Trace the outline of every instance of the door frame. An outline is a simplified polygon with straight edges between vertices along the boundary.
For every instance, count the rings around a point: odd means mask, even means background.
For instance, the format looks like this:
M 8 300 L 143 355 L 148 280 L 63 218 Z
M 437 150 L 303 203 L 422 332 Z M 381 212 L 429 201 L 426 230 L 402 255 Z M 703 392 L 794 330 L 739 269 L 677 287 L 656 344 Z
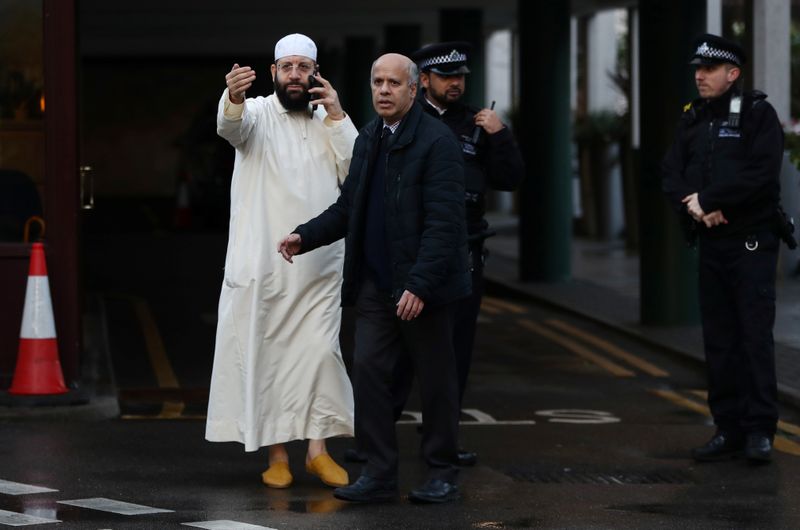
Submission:
M 79 380 L 81 343 L 81 309 L 79 263 L 79 251 L 80 219 L 78 161 L 76 0 L 43 0 L 43 12 L 45 120 L 45 208 L 48 271 L 52 292 L 52 298 L 62 369 L 67 383 Z

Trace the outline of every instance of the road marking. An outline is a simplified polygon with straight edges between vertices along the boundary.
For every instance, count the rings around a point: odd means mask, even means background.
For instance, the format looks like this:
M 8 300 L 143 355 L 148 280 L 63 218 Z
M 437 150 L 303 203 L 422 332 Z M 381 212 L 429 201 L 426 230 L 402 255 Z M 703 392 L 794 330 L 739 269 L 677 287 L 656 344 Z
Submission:
M 524 319 L 518 319 L 518 324 L 570 350 L 574 353 L 618 377 L 635 377 L 635 373 L 630 370 L 615 363 L 597 354 L 580 344 L 571 339 L 562 336 L 549 329 L 542 326 L 530 320 Z
M 706 406 L 684 397 L 678 393 L 670 390 L 656 389 L 651 389 L 650 392 L 683 407 L 688 408 L 705 416 L 711 417 L 710 409 Z M 779 451 L 796 456 L 800 456 L 800 444 L 791 440 L 780 434 L 775 434 L 773 447 Z M 702 395 L 703 391 L 694 390 L 689 392 L 696 395 Z
M 609 412 L 596 410 L 574 409 L 557 409 L 553 410 L 548 410 L 536 411 L 536 415 L 548 417 L 548 422 L 555 423 L 584 424 L 600 424 L 617 423 L 621 421 L 620 418 L 614 416 Z
M 475 420 L 470 420 L 460 421 L 459 425 L 463 426 L 470 425 L 536 425 L 536 420 L 497 420 L 490 415 L 477 409 L 463 409 L 462 412 L 467 415 L 472 416 Z M 400 420 L 396 422 L 397 424 L 410 425 L 417 425 L 422 424 L 422 413 L 418 411 L 404 410 L 403 414 L 409 416 L 414 419 L 408 420 Z
M 709 418 L 711 415 L 710 411 L 707 406 L 703 405 L 685 397 L 675 391 L 663 389 L 649 389 L 651 393 L 668 400 L 675 404 L 694 411 Z
M 175 512 L 171 510 L 157 508 L 105 498 L 89 498 L 63 501 L 57 501 L 57 503 L 62 504 L 100 511 L 124 515 L 137 515 Z
M 58 523 L 62 521 L 55 519 L 50 519 L 14 512 L 4 510 L 0 510 L 0 525 L 15 526 L 22 526 L 43 524 L 52 523 Z
M 793 435 L 800 436 L 800 426 L 796 425 L 792 423 L 781 420 L 779 420 L 777 424 L 778 429 Z M 701 390 L 692 390 L 691 393 L 696 395 L 700 397 L 704 400 L 707 400 L 707 391 Z
M 141 325 L 149 358 L 154 371 L 159 388 L 181 388 L 167 355 L 165 347 L 156 322 L 146 301 L 138 297 L 130 296 L 129 300 L 133 303 L 135 311 Z M 185 407 L 183 402 L 166 401 L 162 406 L 161 413 L 156 417 L 160 419 L 176 419 L 180 417 Z
M 575 336 L 584 341 L 596 347 L 601 349 L 615 357 L 622 360 L 635 367 L 647 374 L 656 377 L 668 377 L 669 373 L 649 362 L 629 352 L 606 340 L 584 331 L 563 321 L 552 319 L 547 319 L 545 323 L 560 330 Z
M 516 314 L 525 314 L 529 311 L 523 307 L 514 303 L 499 299 L 494 297 L 488 296 L 484 296 L 482 299 L 483 302 L 496 309 L 504 310 Z
M 278 530 L 274 528 L 229 520 L 216 520 L 214 521 L 193 522 L 187 523 L 181 523 L 182 525 L 210 530 Z
M 10 495 L 21 495 L 51 492 L 57 492 L 60 490 L 43 487 L 24 484 L 0 479 L 0 493 Z
M 492 416 L 477 409 L 462 409 L 462 413 L 473 417 L 477 422 L 486 423 L 496 423 L 496 420 Z
M 495 315 L 501 314 L 502 312 L 500 309 L 493 306 L 487 303 L 486 303 L 485 299 L 481 302 L 480 311 L 486 313 L 490 314 Z

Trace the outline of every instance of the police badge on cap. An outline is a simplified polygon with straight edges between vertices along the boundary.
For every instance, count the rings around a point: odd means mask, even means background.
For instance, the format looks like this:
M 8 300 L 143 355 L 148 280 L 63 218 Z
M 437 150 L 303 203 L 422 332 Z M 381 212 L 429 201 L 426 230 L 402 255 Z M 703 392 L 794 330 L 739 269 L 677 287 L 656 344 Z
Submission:
M 725 63 L 730 63 L 736 66 L 741 67 L 746 63 L 746 56 L 742 47 L 736 42 L 711 34 L 704 34 L 697 38 L 694 45 L 694 53 L 688 64 L 697 65 L 715 65 Z
M 428 45 L 418 50 L 411 55 L 411 59 L 415 61 L 422 72 L 433 72 L 443 76 L 452 75 L 458 75 L 470 73 L 470 71 L 466 65 L 467 61 L 467 56 L 471 49 L 469 43 L 459 41 L 457 42 L 446 42 Z

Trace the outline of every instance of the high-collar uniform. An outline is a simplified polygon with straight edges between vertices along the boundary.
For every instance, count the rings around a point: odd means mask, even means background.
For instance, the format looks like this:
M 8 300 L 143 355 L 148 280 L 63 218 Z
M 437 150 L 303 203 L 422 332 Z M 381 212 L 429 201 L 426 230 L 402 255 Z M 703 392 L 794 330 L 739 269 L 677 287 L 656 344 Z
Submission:
M 762 92 L 743 93 L 739 125 L 731 121 L 730 102 L 733 92 L 729 91 L 715 100 L 697 100 L 686 106 L 677 128 L 675 139 L 663 163 L 663 190 L 689 233 L 696 234 L 699 245 L 699 296 L 709 383 L 708 403 L 718 428 L 735 436 L 750 434 L 774 435 L 778 417 L 774 351 L 772 331 L 775 315 L 775 277 L 779 240 L 774 222 L 779 200 L 779 174 L 783 151 L 783 134 L 777 115 Z M 710 228 L 693 220 L 681 200 L 696 191 L 704 213 L 721 210 L 728 223 Z

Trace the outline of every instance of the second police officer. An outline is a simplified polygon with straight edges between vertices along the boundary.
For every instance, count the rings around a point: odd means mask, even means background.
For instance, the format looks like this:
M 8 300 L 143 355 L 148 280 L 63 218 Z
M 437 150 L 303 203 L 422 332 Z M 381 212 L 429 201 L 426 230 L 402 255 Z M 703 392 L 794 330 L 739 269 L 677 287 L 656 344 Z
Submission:
M 779 178 L 783 149 L 783 132 L 776 113 L 760 91 L 742 92 L 740 85 L 745 53 L 737 43 L 706 33 L 695 42 L 690 62 L 695 68 L 695 83 L 700 97 L 686 106 L 679 123 L 675 139 L 663 163 L 663 187 L 668 199 L 683 221 L 692 242 L 696 238 L 699 246 L 699 292 L 705 355 L 708 374 L 708 402 L 717 431 L 706 444 L 691 451 L 696 461 L 714 461 L 743 455 L 751 462 L 769 462 L 778 416 L 776 374 L 772 330 L 775 317 L 775 284 L 780 230 L 787 228 L 779 209 Z
M 458 305 L 454 319 L 454 345 L 458 375 L 459 406 L 462 403 L 470 367 L 477 319 L 483 294 L 484 240 L 492 234 L 484 216 L 486 211 L 486 194 L 488 190 L 514 191 L 523 179 L 525 170 L 522 157 L 511 130 L 503 124 L 494 109 L 473 107 L 463 102 L 466 86 L 466 74 L 470 73 L 467 63 L 471 47 L 467 42 L 444 42 L 426 46 L 412 54 L 411 58 L 417 63 L 420 71 L 420 87 L 418 99 L 426 113 L 439 119 L 453 131 L 460 145 L 465 162 L 465 204 L 472 283 L 472 296 Z M 460 465 L 473 465 L 477 459 L 477 453 L 461 449 L 458 456 Z

